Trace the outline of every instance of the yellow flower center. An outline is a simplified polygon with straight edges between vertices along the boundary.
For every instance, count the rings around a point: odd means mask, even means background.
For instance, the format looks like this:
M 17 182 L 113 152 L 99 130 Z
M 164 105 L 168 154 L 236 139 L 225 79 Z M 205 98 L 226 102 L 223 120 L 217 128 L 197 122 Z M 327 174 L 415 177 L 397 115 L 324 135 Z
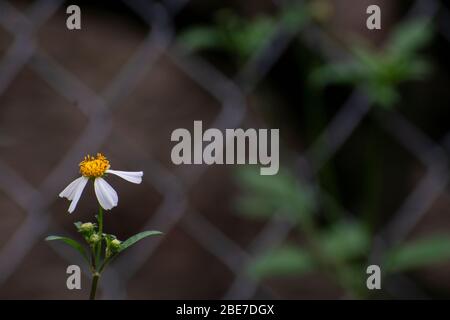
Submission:
M 110 164 L 107 158 L 100 153 L 99 152 L 95 158 L 89 155 L 85 157 L 83 161 L 79 164 L 80 172 L 83 176 L 91 178 L 95 178 L 103 176 L 108 169 L 110 168 Z

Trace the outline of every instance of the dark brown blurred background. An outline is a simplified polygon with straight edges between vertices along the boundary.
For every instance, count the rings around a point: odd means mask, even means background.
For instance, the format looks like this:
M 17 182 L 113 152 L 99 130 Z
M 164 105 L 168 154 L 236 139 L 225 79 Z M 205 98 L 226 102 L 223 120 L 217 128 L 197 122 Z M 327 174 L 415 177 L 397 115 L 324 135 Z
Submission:
M 372 1 L 317 1 L 333 12 L 320 27 L 297 33 L 281 32 L 242 62 L 235 62 L 229 53 L 188 53 L 177 37 L 192 25 L 213 23 L 214 12 L 227 6 L 246 19 L 276 11 L 283 1 L 168 1 L 137 1 L 79 2 L 82 12 L 82 31 L 68 31 L 65 25 L 67 1 L 15 1 L 0 1 L 0 299 L 85 299 L 89 289 L 88 274 L 83 278 L 81 291 L 66 289 L 66 267 L 74 263 L 82 265 L 82 261 L 61 244 L 47 243 L 43 240 L 47 234 L 64 234 L 77 237 L 72 222 L 93 220 L 96 208 L 92 185 L 86 189 L 76 211 L 71 215 L 67 214 L 68 201 L 58 198 L 59 192 L 78 175 L 78 163 L 86 154 L 105 153 L 115 170 L 144 170 L 144 184 L 135 186 L 113 177 L 109 180 L 119 193 L 119 206 L 105 215 L 105 228 L 122 239 L 144 229 L 155 229 L 165 232 L 163 237 L 145 240 L 115 261 L 102 279 L 100 296 L 109 299 L 331 298 L 345 297 L 345 292 L 317 271 L 306 277 L 274 277 L 260 282 L 247 275 L 246 266 L 251 257 L 286 239 L 303 242 L 301 234 L 276 220 L 255 221 L 240 215 L 234 204 L 241 190 L 234 178 L 234 167 L 173 166 L 170 159 L 170 133 L 177 128 L 192 128 L 194 120 L 203 120 L 205 127 L 232 128 L 238 127 L 281 128 L 281 160 L 286 165 L 295 167 L 297 154 L 314 154 L 315 141 L 324 133 L 332 136 L 329 155 L 322 158 L 324 162 L 332 161 L 336 184 L 321 184 L 327 193 L 338 188 L 338 204 L 359 218 L 370 215 L 374 230 L 405 230 L 405 238 L 450 231 L 450 201 L 447 169 L 449 150 L 449 83 L 448 42 L 450 38 L 446 6 L 437 1 L 376 1 L 383 9 L 383 30 L 371 32 L 365 28 L 365 9 Z M 335 62 L 339 57 L 332 42 L 360 38 L 376 46 L 382 46 L 390 30 L 408 14 L 424 15 L 432 18 L 436 32 L 426 51 L 435 68 L 426 81 L 401 87 L 402 99 L 392 117 L 381 111 L 363 107 L 368 102 L 348 88 L 328 88 L 323 93 L 321 122 L 310 131 L 312 93 L 305 84 L 310 64 L 316 64 L 316 54 Z M 450 287 L 447 263 L 409 273 L 394 285 L 389 297 L 449 297 Z M 365 172 L 366 165 L 378 167 L 371 176 Z M 375 188 L 371 194 L 361 191 L 367 183 Z M 304 175 L 314 171 L 310 165 L 301 166 Z M 323 35 L 322 30 L 331 30 L 337 40 Z

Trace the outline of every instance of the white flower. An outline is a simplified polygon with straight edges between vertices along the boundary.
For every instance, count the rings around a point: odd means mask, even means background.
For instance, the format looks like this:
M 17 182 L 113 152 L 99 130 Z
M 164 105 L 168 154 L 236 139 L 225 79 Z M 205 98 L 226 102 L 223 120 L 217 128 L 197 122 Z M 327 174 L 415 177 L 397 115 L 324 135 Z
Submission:
M 139 185 L 142 181 L 143 171 L 134 172 L 110 170 L 110 164 L 106 157 L 99 153 L 96 157 L 87 156 L 79 165 L 82 176 L 78 178 L 68 185 L 59 195 L 62 199 L 64 197 L 71 201 L 68 211 L 70 214 L 74 211 L 84 189 L 89 179 L 94 179 L 94 187 L 96 196 L 102 208 L 106 210 L 109 210 L 118 205 L 118 197 L 117 193 L 106 181 L 103 177 L 106 174 L 114 174 L 128 181 Z

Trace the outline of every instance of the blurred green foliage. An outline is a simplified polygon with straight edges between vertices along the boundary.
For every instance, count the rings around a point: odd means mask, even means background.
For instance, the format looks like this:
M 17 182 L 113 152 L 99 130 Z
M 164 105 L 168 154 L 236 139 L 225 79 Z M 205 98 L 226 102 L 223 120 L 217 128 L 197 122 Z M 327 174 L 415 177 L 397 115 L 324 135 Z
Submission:
M 344 262 L 349 261 L 354 261 L 365 256 L 370 248 L 371 240 L 368 231 L 364 225 L 355 222 L 341 221 L 325 229 L 320 235 L 320 248 L 326 258 L 331 260 Z
M 373 245 L 373 227 L 364 222 L 364 212 L 350 220 L 339 210 L 318 200 L 312 187 L 299 180 L 284 167 L 276 176 L 260 176 L 258 169 L 249 166 L 238 170 L 237 180 L 244 193 L 236 200 L 237 210 L 252 219 L 268 219 L 275 215 L 281 216 L 293 222 L 302 238 L 301 242 L 291 240 L 277 248 L 271 248 L 255 259 L 249 268 L 251 275 L 259 279 L 280 276 L 300 276 L 313 272 L 323 274 L 343 288 L 347 293 L 356 297 L 366 297 L 372 293 L 366 288 L 366 272 Z M 348 61 L 341 63 L 320 62 L 311 74 L 310 89 L 321 89 L 332 84 L 345 85 L 363 89 L 373 104 L 388 109 L 393 107 L 400 99 L 399 86 L 408 81 L 424 79 L 432 67 L 421 52 L 431 41 L 433 34 L 432 23 L 424 20 L 414 20 L 398 24 L 380 50 L 366 44 L 346 43 L 342 48 L 348 50 Z M 182 33 L 179 40 L 190 51 L 216 50 L 231 55 L 234 63 L 243 64 L 254 54 L 268 44 L 270 39 L 280 27 L 295 34 L 314 22 L 324 29 L 332 11 L 330 1 L 291 2 L 272 15 L 262 14 L 251 19 L 240 16 L 230 10 L 220 10 L 215 16 L 211 25 L 194 26 Z M 441 236 L 431 237 L 410 241 L 385 250 L 379 260 L 384 280 L 389 278 L 390 274 L 417 269 L 450 259 L 450 237 Z M 317 213 L 325 213 L 319 218 Z
M 302 241 L 287 240 L 287 243 L 268 250 L 255 258 L 249 267 L 250 274 L 257 279 L 285 276 L 303 276 L 313 272 L 323 274 L 340 286 L 353 297 L 367 297 L 372 293 L 366 287 L 366 280 L 368 276 L 365 270 L 369 264 L 373 235 L 366 225 L 358 220 L 349 220 L 345 217 L 331 221 L 318 221 L 317 213 L 321 206 L 317 201 L 311 188 L 297 179 L 286 168 L 282 168 L 277 176 L 260 176 L 258 167 L 246 166 L 237 170 L 237 180 L 243 191 L 237 202 L 237 209 L 244 215 L 253 219 L 267 219 L 276 214 L 284 217 L 293 222 L 302 236 Z M 387 279 L 392 274 L 417 269 L 450 260 L 450 237 L 441 235 L 426 237 L 404 243 L 384 251 L 380 263 L 383 278 Z
M 295 31 L 302 27 L 308 20 L 308 11 L 305 6 L 298 4 L 294 4 L 282 10 L 275 16 L 261 14 L 251 19 L 239 16 L 230 9 L 223 9 L 218 11 L 214 17 L 214 23 L 211 25 L 205 25 L 195 26 L 181 33 L 179 37 L 181 43 L 190 51 L 214 50 L 223 51 L 232 55 L 236 59 L 239 64 L 244 63 L 247 59 L 264 46 L 273 34 L 278 23 L 280 23 L 290 31 Z
M 294 246 L 284 246 L 267 252 L 254 263 L 250 267 L 250 271 L 252 275 L 258 278 L 262 278 L 270 276 L 284 276 L 301 275 L 313 271 L 315 266 L 313 257 L 306 251 Z
M 277 214 L 285 217 L 294 223 L 305 237 L 305 243 L 299 244 L 290 243 L 279 248 L 273 248 L 256 259 L 249 268 L 252 275 L 258 278 L 292 275 L 300 275 L 312 272 L 323 272 L 332 276 L 339 283 L 353 293 L 362 289 L 355 287 L 349 274 L 356 268 L 361 268 L 361 261 L 368 253 L 370 246 L 370 234 L 365 226 L 357 222 L 341 220 L 326 226 L 317 226 L 315 214 L 319 208 L 312 189 L 305 184 L 296 179 L 293 174 L 283 167 L 276 176 L 261 176 L 255 168 L 248 166 L 238 170 L 237 179 L 244 192 L 237 202 L 239 211 L 252 218 L 266 219 L 272 215 Z M 360 274 L 361 280 L 366 274 Z M 358 286 L 365 285 L 362 281 Z
M 385 264 L 388 272 L 397 272 L 409 270 L 428 266 L 432 264 L 443 262 L 450 259 L 450 237 L 445 235 L 435 235 L 398 246 L 388 251 L 386 255 L 386 260 Z
M 312 82 L 317 85 L 324 86 L 331 84 L 344 84 L 363 87 L 372 102 L 386 108 L 392 107 L 399 99 L 397 86 L 405 81 L 422 79 L 430 70 L 430 65 L 418 52 L 430 42 L 433 33 L 431 25 L 428 21 L 417 20 L 400 24 L 393 32 L 382 51 L 378 51 L 368 46 L 351 45 L 351 61 L 344 63 L 334 63 L 321 66 L 312 74 Z
M 262 176 L 254 170 L 249 169 L 245 169 L 240 171 L 238 178 L 241 185 L 245 186 L 247 191 L 247 196 L 243 197 L 238 200 L 238 210 L 254 217 L 262 217 L 266 218 L 276 212 L 281 212 L 296 221 L 303 221 L 305 217 L 311 215 L 314 209 L 314 204 L 312 192 L 300 184 L 290 175 L 285 172 L 280 172 L 276 175 L 270 176 Z
M 374 104 L 387 108 L 391 107 L 399 100 L 398 85 L 406 81 L 421 79 L 429 73 L 431 66 L 419 52 L 431 41 L 433 33 L 431 22 L 423 20 L 414 20 L 399 24 L 387 41 L 383 49 L 379 50 L 368 45 L 357 44 L 350 44 L 349 53 L 349 61 L 342 63 L 330 63 L 319 66 L 311 76 L 312 83 L 320 88 L 332 84 L 352 85 L 362 87 Z M 240 64 L 244 63 L 247 59 L 264 46 L 274 33 L 277 26 L 283 26 L 288 32 L 297 32 L 310 22 L 315 21 L 319 23 L 327 20 L 332 9 L 327 1 L 311 1 L 303 3 L 292 3 L 283 7 L 280 11 L 273 15 L 261 14 L 251 19 L 239 16 L 230 9 L 219 10 L 215 15 L 213 24 L 195 26 L 181 33 L 179 37 L 181 43 L 190 51 L 216 50 L 228 53 Z
M 209 49 L 221 50 L 232 53 L 237 56 L 239 61 L 246 59 L 254 52 L 263 45 L 264 41 L 270 36 L 274 28 L 274 22 L 269 16 L 262 16 L 255 18 L 251 23 L 228 10 L 223 10 L 216 13 L 215 26 L 202 26 L 194 27 L 185 32 L 181 36 L 181 41 L 188 50 L 193 51 L 199 51 Z

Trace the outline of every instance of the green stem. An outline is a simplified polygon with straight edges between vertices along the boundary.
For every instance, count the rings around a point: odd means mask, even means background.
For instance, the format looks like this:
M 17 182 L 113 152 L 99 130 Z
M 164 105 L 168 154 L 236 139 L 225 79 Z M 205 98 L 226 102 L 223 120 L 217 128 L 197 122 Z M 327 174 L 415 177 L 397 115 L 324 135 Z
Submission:
M 112 256 L 107 258 L 106 258 L 103 263 L 99 268 L 99 271 L 97 272 L 102 273 L 104 269 L 112 259 L 114 257 Z
M 94 272 L 92 283 L 90 295 L 90 300 L 95 300 L 96 293 L 98 280 L 99 280 L 100 274 L 96 272 L 95 274 Z
M 91 250 L 91 255 L 90 260 L 91 258 L 91 264 L 90 269 L 91 267 L 91 272 L 94 273 L 96 272 L 96 259 L 95 246 L 93 245 L 90 246 Z
M 97 219 L 99 227 L 98 229 L 98 233 L 100 240 L 97 244 L 92 246 L 92 258 L 93 276 L 90 295 L 90 300 L 95 300 L 97 286 L 100 276 L 101 271 L 98 270 L 103 270 L 103 268 L 99 268 L 100 266 L 101 253 L 102 249 L 103 231 L 103 209 L 99 204 L 99 211 Z
M 98 221 L 99 225 L 98 234 L 100 238 L 100 240 L 97 246 L 96 259 L 96 265 L 99 266 L 100 264 L 101 253 L 102 249 L 103 227 L 103 209 L 99 204 L 99 208 Z

